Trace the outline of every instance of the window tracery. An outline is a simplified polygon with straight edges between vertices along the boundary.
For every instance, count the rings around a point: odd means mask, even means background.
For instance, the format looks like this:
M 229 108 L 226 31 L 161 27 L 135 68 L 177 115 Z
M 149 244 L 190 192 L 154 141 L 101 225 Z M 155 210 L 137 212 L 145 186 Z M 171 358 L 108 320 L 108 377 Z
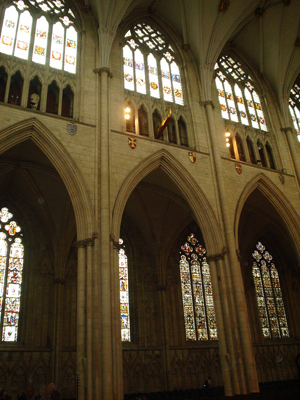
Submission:
M 215 66 L 216 84 L 218 91 L 222 114 L 223 118 L 230 120 L 234 122 L 239 122 L 247 126 L 251 126 L 256 129 L 268 131 L 260 99 L 254 87 L 254 84 L 251 77 L 244 72 L 240 63 L 234 60 L 229 56 L 226 55 L 221 57 Z
M 183 146 L 188 146 L 188 138 L 186 124 L 183 120 L 184 101 L 183 96 L 182 79 L 180 69 L 174 50 L 160 31 L 147 23 L 142 22 L 135 25 L 127 31 L 124 37 L 123 56 L 123 61 L 124 85 L 126 97 L 125 107 L 131 104 L 134 114 L 139 116 L 139 118 L 134 120 L 134 127 L 126 121 L 126 132 L 147 136 Z M 157 110 L 162 121 L 167 113 L 167 103 L 172 103 L 172 113 L 174 120 L 172 127 L 168 126 L 162 136 L 158 137 L 156 123 L 159 119 L 155 113 Z M 140 109 L 143 109 L 145 118 L 147 117 L 147 123 L 140 124 Z M 149 129 L 143 129 L 147 124 Z
M 6 8 L 2 25 L 0 44 L 0 52 L 5 54 L 10 55 L 26 60 L 31 59 L 33 62 L 44 65 L 48 62 L 51 67 L 69 72 L 75 74 L 76 70 L 77 56 L 77 32 L 73 25 L 75 21 L 75 16 L 70 7 L 68 0 L 19 0 L 17 1 L 12 1 L 10 6 Z
M 292 118 L 294 127 L 296 131 L 297 135 L 298 141 L 300 141 L 300 78 L 298 77 L 290 92 L 289 104 L 289 108 Z
M 130 331 L 130 325 L 129 302 L 129 295 L 128 272 L 128 264 L 127 257 L 125 251 L 125 247 L 121 238 L 119 240 L 120 249 L 119 252 L 119 273 L 120 295 L 120 309 L 121 331 L 121 340 L 124 342 L 131 342 Z
M 216 318 L 211 279 L 210 273 L 210 269 L 205 257 L 206 251 L 204 247 L 199 242 L 192 232 L 187 238 L 187 240 L 181 247 L 181 258 L 179 263 L 180 269 L 181 287 L 185 326 L 186 340 L 196 341 L 197 340 L 218 340 Z
M 257 242 L 256 248 L 252 254 L 252 273 L 254 282 L 259 315 L 262 331 L 264 338 L 274 338 L 289 337 L 289 331 L 287 322 L 285 309 L 283 301 L 279 275 L 272 256 L 261 242 Z
M 9 212 L 8 208 L 4 207 L 0 211 L 0 321 L 2 329 L 2 341 L 16 342 L 18 339 L 18 332 L 21 292 L 24 251 L 24 247 L 22 243 L 22 236 L 21 229 L 16 222 L 17 221 L 12 220 L 13 214 Z

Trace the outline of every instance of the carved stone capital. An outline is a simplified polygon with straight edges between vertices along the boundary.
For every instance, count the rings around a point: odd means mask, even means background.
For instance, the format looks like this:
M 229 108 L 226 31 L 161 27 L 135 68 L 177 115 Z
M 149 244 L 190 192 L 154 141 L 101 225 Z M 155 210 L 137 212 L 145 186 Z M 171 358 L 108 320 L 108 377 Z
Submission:
M 103 72 L 107 73 L 108 77 L 111 78 L 113 77 L 113 75 L 108 67 L 102 67 L 100 68 L 96 68 L 92 71 L 95 73 L 99 75 L 100 77 Z
M 76 242 L 75 245 L 75 246 L 80 248 L 88 246 L 92 246 L 94 243 L 94 239 L 98 237 L 97 233 L 95 232 L 94 232 L 91 238 L 87 238 Z
M 219 12 L 225 13 L 229 8 L 230 4 L 230 0 L 220 0 L 219 7 Z
M 183 44 L 182 47 L 183 50 L 186 51 L 190 50 L 190 45 L 188 44 Z
M 210 100 L 206 100 L 208 101 L 200 101 L 200 105 L 204 106 L 206 108 L 207 105 L 210 105 L 214 111 L 215 107 L 212 101 Z
M 288 127 L 284 128 L 281 128 L 280 130 L 285 133 L 287 134 L 288 132 L 292 132 L 292 127 Z
M 91 6 L 89 5 L 83 5 L 82 8 L 82 10 L 86 13 L 90 12 L 91 10 Z
M 119 243 L 119 241 L 116 241 L 113 235 L 110 235 L 110 240 L 113 244 L 113 248 L 118 250 L 119 251 L 122 247 Z

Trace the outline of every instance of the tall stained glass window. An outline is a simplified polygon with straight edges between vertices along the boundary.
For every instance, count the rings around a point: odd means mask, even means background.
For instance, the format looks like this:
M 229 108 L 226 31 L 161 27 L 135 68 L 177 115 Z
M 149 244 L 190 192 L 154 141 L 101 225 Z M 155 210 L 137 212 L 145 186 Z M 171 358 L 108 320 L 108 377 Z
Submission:
M 192 232 L 187 238 L 187 240 L 181 247 L 181 258 L 179 263 L 180 267 L 180 271 L 182 295 L 186 340 L 196 341 L 197 340 L 217 340 L 217 326 L 210 271 L 210 269 L 205 257 L 206 251 Z
M 273 258 L 262 243 L 258 242 L 252 256 L 252 272 L 255 288 L 258 308 L 262 331 L 264 338 L 274 338 L 289 337 L 289 332 L 286 315 L 282 294 L 279 277 Z
M 244 72 L 240 63 L 234 60 L 229 56 L 226 55 L 221 57 L 215 66 L 216 82 L 217 89 L 219 93 L 219 100 L 223 119 L 229 119 L 232 121 L 241 123 L 263 131 L 268 131 L 260 99 L 257 93 L 254 89 L 254 84 L 250 76 Z
M 120 296 L 120 309 L 121 331 L 121 337 L 122 341 L 126 342 L 130 342 L 131 338 L 130 337 L 130 325 L 129 302 L 129 296 L 128 273 L 128 266 L 127 257 L 125 251 L 125 247 L 121 238 L 119 240 L 120 249 L 119 252 L 119 274 Z
M 75 16 L 70 7 L 68 0 L 17 0 L 11 1 L 11 5 L 6 8 L 2 25 L 0 41 L 0 52 L 6 54 L 15 56 L 27 60 L 29 59 L 36 63 L 45 65 L 48 58 L 50 66 L 57 69 L 63 69 L 71 73 L 76 73 L 77 53 L 77 33 L 74 27 L 75 20 Z M 38 13 L 41 16 L 37 19 L 32 17 Z
M 291 90 L 290 95 L 289 103 L 289 107 L 293 122 L 294 127 L 297 133 L 297 137 L 299 142 L 300 140 L 300 75 L 299 75 L 296 81 Z
M 2 331 L 2 341 L 16 342 L 18 338 L 18 332 L 20 305 L 22 277 L 23 268 L 24 248 L 22 241 L 21 229 L 16 222 L 12 220 L 13 216 L 5 206 L 0 211 L 0 320 Z
M 129 90 L 144 94 L 148 94 L 152 97 L 157 98 L 161 98 L 168 102 L 172 102 L 180 105 L 184 105 L 180 71 L 179 67 L 175 60 L 175 55 L 173 50 L 164 37 L 158 30 L 145 23 L 139 23 L 127 32 L 124 39 L 125 43 L 123 50 L 124 82 L 124 87 Z

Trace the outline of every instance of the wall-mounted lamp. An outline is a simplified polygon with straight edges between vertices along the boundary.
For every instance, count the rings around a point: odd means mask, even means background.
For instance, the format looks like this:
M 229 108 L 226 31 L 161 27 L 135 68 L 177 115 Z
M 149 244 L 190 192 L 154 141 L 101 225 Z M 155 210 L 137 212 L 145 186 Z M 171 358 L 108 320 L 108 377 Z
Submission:
M 130 111 L 131 111 L 130 107 L 126 107 L 125 110 L 125 119 L 128 119 L 126 120 L 130 119 Z
M 230 138 L 230 132 L 226 132 L 225 134 L 226 140 L 226 146 L 229 147 L 230 147 L 229 136 Z

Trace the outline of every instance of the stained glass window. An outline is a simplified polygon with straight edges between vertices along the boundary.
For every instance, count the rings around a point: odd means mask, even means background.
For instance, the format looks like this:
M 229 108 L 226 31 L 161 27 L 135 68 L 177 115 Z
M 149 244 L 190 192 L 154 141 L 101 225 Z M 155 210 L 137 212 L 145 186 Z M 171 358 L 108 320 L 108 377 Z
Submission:
M 127 257 L 125 251 L 125 247 L 121 238 L 119 240 L 120 247 L 119 254 L 119 274 L 120 296 L 120 309 L 121 331 L 121 340 L 125 342 L 130 342 L 131 338 L 130 337 L 130 325 L 129 302 L 129 296 L 128 273 L 128 266 Z
M 12 220 L 13 214 L 5 207 L 3 207 L 0 212 L 0 321 L 2 329 L 2 340 L 5 341 L 15 342 L 18 338 L 18 328 L 20 307 L 21 291 L 24 251 L 24 247 L 22 243 L 22 238 L 21 229 L 16 222 Z
M 258 308 L 262 331 L 264 338 L 273 338 L 290 337 L 283 300 L 279 277 L 273 258 L 262 243 L 258 242 L 252 256 L 252 272 L 255 288 Z
M 252 127 L 264 131 L 268 131 L 260 100 L 258 94 L 254 89 L 253 82 L 250 76 L 245 73 L 240 63 L 234 60 L 229 56 L 226 55 L 221 57 L 215 66 L 216 84 L 219 94 L 219 99 L 223 118 L 228 119 L 227 109 L 228 110 L 230 120 L 241 123 L 248 126 L 250 121 Z
M 298 141 L 300 141 L 300 75 L 299 75 L 296 81 L 291 90 L 290 95 L 289 103 L 289 107 L 293 122 L 294 127 L 297 133 Z
M 47 52 L 50 47 L 49 59 L 51 68 L 62 69 L 71 73 L 76 73 L 77 53 L 77 33 L 74 27 L 75 17 L 70 7 L 68 0 L 19 0 L 17 1 L 11 1 L 12 5 L 5 10 L 1 33 L 0 44 L 0 52 L 20 58 L 27 59 L 31 58 L 33 62 L 45 65 L 47 57 Z M 33 22 L 32 16 L 37 13 L 43 15 Z M 49 36 L 49 21 L 52 27 L 52 34 Z M 32 55 L 29 54 L 29 50 L 33 41 Z
M 140 23 L 136 25 L 125 34 L 125 44 L 123 48 L 124 88 L 129 90 L 136 91 L 143 94 L 148 94 L 152 97 L 158 98 L 162 98 L 166 101 L 175 103 L 184 106 L 181 78 L 179 67 L 175 61 L 175 55 L 173 49 L 166 41 L 163 35 L 157 30 L 145 23 Z
M 211 278 L 210 269 L 205 257 L 206 251 L 204 247 L 199 242 L 192 232 L 187 238 L 187 240 L 181 247 L 180 253 L 181 257 L 179 264 L 180 270 L 182 297 L 185 327 L 186 340 L 196 341 L 197 340 L 218 340 L 216 319 Z

